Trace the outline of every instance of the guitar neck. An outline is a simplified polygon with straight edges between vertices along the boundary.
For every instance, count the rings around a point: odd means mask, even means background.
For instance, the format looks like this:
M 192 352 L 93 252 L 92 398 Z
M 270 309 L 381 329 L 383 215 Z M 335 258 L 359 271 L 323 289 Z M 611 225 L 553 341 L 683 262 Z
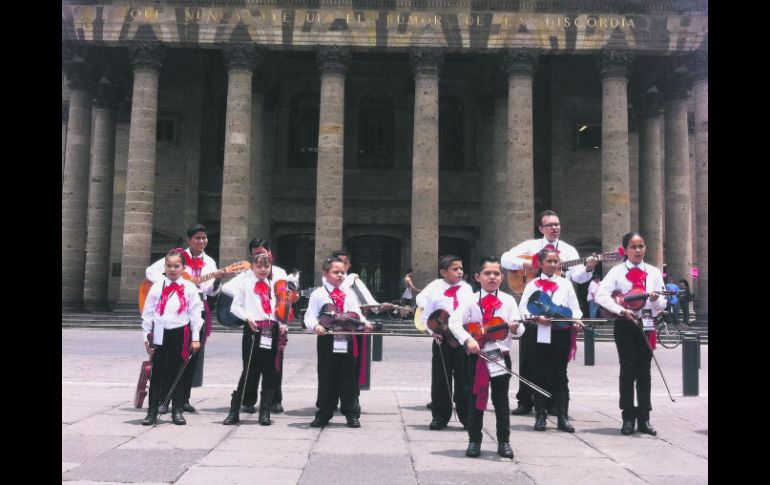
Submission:
M 561 264 L 563 268 L 574 266 L 580 264 L 585 264 L 588 258 L 592 257 L 587 255 L 587 257 L 564 261 Z M 606 259 L 610 256 L 616 254 L 613 252 L 608 253 L 604 253 L 596 256 L 597 260 L 602 261 Z

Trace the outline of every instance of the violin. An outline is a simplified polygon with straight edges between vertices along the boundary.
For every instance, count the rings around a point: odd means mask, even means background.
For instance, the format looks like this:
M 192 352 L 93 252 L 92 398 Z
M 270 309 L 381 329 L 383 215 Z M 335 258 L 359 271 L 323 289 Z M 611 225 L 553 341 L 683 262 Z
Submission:
M 134 405 L 136 409 L 142 408 L 144 400 L 148 392 L 147 389 L 147 383 L 150 378 L 152 370 L 152 359 L 153 355 L 150 355 L 148 360 L 143 361 L 141 365 L 139 378 L 135 392 Z M 151 331 L 147 337 L 147 339 L 152 347 L 153 335 Z
M 504 340 L 508 336 L 509 330 L 508 322 L 500 317 L 493 317 L 485 323 L 471 322 L 464 324 L 464 327 L 479 344 L 489 341 L 491 342 Z
M 321 312 L 318 318 L 319 324 L 328 330 L 340 330 L 354 332 L 361 329 L 365 324 L 357 313 L 353 312 L 348 312 L 342 313 L 338 312 L 334 303 L 327 303 L 322 307 Z
M 651 294 L 640 288 L 633 288 L 625 294 L 618 290 L 614 291 L 611 296 L 615 302 L 624 308 L 634 311 L 638 311 L 645 305 L 648 298 Z M 618 318 L 618 315 L 609 311 L 602 307 L 600 307 L 600 314 L 606 318 Z M 681 292 L 673 291 L 661 291 L 654 292 L 658 294 L 668 296 L 677 295 Z
M 540 290 L 536 290 L 530 297 L 527 304 L 527 308 L 530 313 L 535 316 L 543 316 L 550 319 L 571 319 L 573 315 L 572 309 L 566 306 L 554 304 L 550 296 Z M 565 330 L 571 328 L 571 322 L 565 322 L 552 322 L 552 325 L 559 330 Z
M 427 321 L 427 327 L 435 334 L 440 335 L 451 348 L 456 348 L 460 347 L 460 343 L 449 329 L 448 324 L 450 316 L 446 310 L 440 309 L 436 309 L 429 317 Z
M 296 290 L 296 285 L 292 282 L 288 282 L 285 280 L 277 280 L 274 285 L 274 290 L 276 298 L 276 302 L 275 315 L 279 322 L 286 324 L 294 319 L 292 304 L 298 300 L 299 294 Z

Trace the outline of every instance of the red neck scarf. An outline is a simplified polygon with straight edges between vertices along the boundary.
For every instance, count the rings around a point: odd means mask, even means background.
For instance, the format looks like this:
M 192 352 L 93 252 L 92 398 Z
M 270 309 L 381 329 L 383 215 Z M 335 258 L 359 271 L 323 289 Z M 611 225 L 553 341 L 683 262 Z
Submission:
M 458 305 L 458 302 L 456 294 L 460 288 L 460 285 L 454 285 L 449 288 L 444 292 L 444 296 L 452 297 L 453 299 L 453 309 L 457 309 Z
M 180 304 L 177 314 L 181 314 L 187 306 L 187 303 L 184 294 L 184 285 L 174 282 L 163 289 L 157 309 L 162 316 L 164 314 L 166 305 L 172 293 L 176 291 Z
M 536 280 L 535 281 L 535 285 L 539 287 L 547 293 L 551 293 L 551 296 L 558 288 L 557 282 L 541 278 Z
M 202 254 L 197 257 L 191 257 L 186 250 L 183 253 L 187 267 L 197 275 L 199 275 L 205 263 L 203 259 Z
M 637 267 L 634 267 L 626 273 L 626 279 L 632 283 L 632 288 L 639 288 L 646 291 L 646 281 L 647 273 L 643 271 Z
M 344 313 L 344 309 L 345 293 L 336 287 L 330 292 L 330 296 L 332 299 L 339 312 Z
M 502 302 L 493 294 L 488 294 L 481 299 L 480 303 L 483 313 L 483 322 L 485 323 L 490 320 L 493 316 L 495 310 L 502 307 Z
M 261 280 L 256 283 L 253 291 L 260 297 L 262 308 L 265 313 L 269 316 L 272 310 L 270 300 L 270 290 L 268 285 L 265 281 Z

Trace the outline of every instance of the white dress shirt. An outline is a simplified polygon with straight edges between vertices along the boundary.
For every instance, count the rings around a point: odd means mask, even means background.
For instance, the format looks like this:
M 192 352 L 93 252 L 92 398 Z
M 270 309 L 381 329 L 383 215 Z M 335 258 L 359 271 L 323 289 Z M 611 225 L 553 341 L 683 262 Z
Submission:
M 543 238 L 524 241 L 503 254 L 501 258 L 501 264 L 503 268 L 510 270 L 519 270 L 523 269 L 523 264 L 528 261 L 517 257 L 521 255 L 530 255 L 534 258 L 546 245 L 551 244 L 559 251 L 560 260 L 563 261 L 575 260 L 581 258 L 575 248 L 562 240 L 557 240 L 553 242 L 549 242 L 544 236 Z M 566 278 L 576 283 L 585 283 L 591 279 L 593 272 L 586 272 L 585 265 L 581 264 L 569 267 L 564 274 Z
M 443 278 L 438 278 L 427 285 L 416 297 L 416 302 L 417 306 L 423 308 L 421 321 L 425 324 L 432 313 L 438 309 L 442 309 L 448 312 L 451 316 L 455 311 L 453 298 L 449 296 L 444 295 L 445 291 L 454 285 L 449 284 Z M 456 294 L 458 305 L 458 310 L 464 301 L 473 299 L 473 291 L 470 285 L 463 280 L 456 284 L 461 286 Z M 431 336 L 433 332 L 426 326 L 426 330 Z
M 462 325 L 471 322 L 483 323 L 483 312 L 479 301 L 489 294 L 482 289 L 473 294 L 470 299 L 465 299 L 458 308 L 451 316 L 449 322 L 449 328 L 463 346 L 471 336 Z M 493 316 L 499 316 L 508 323 L 521 319 L 517 303 L 514 297 L 499 290 L 496 295 L 503 305 L 494 311 Z M 519 337 L 525 332 L 524 325 L 520 324 L 515 335 L 509 331 L 505 339 L 498 341 L 486 341 L 480 350 L 486 352 L 498 348 L 504 352 L 510 352 L 512 335 Z
M 322 309 L 326 304 L 330 303 L 335 304 L 329 293 L 334 290 L 334 286 L 324 279 L 322 287 L 317 288 L 311 293 L 306 312 L 305 312 L 303 321 L 307 329 L 312 332 L 318 323 L 318 318 Z M 346 291 L 341 288 L 340 289 L 345 295 L 343 308 L 345 312 L 356 312 L 359 316 L 359 320 L 363 322 L 367 322 L 361 311 L 356 298 L 351 298 L 352 290 Z
M 623 264 L 617 265 L 611 269 L 603 279 L 595 296 L 595 301 L 601 306 L 611 312 L 619 315 L 623 312 L 624 308 L 613 300 L 611 295 L 615 290 L 619 290 L 623 295 L 633 288 L 632 283 L 626 277 L 627 272 L 635 266 L 628 260 Z M 665 291 L 665 284 L 660 270 L 653 266 L 643 262 L 638 265 L 639 269 L 647 273 L 645 284 L 646 292 L 661 291 Z M 648 297 L 643 309 L 651 309 L 653 318 L 666 308 L 666 298 L 662 294 L 654 303 Z
M 276 321 L 275 312 L 276 300 L 273 286 L 275 282 L 268 279 L 261 280 L 250 270 L 241 274 L 237 282 L 234 278 L 230 283 L 235 283 L 230 288 L 233 293 L 233 301 L 230 310 L 233 315 L 244 321 L 249 319 L 255 322 L 267 320 Z M 264 281 L 269 289 L 271 311 L 267 314 L 263 309 L 260 296 L 254 292 L 254 288 L 259 281 Z
M 184 294 L 186 306 L 181 314 L 177 313 L 181 303 L 175 290 L 170 294 L 162 316 L 157 307 L 164 288 L 174 283 L 165 276 L 153 284 L 147 296 L 142 314 L 143 341 L 146 341 L 148 333 L 154 332 L 155 336 L 154 344 L 162 344 L 163 329 L 175 329 L 191 323 L 192 341 L 199 341 L 199 334 L 204 322 L 201 316 L 203 304 L 198 295 L 198 290 L 194 284 L 180 277 L 176 282 L 184 286 Z
M 189 276 L 197 277 L 218 271 L 216 262 L 209 256 L 204 251 L 197 258 L 203 258 L 204 265 L 201 269 L 201 274 L 194 274 L 192 268 L 185 266 L 184 270 Z M 155 262 L 146 269 L 146 279 L 154 283 L 160 280 L 164 277 L 165 269 L 165 257 Z M 219 290 L 214 290 L 215 279 L 213 278 L 204 282 L 198 287 L 198 291 L 205 301 L 206 296 L 213 296 L 217 295 Z M 185 251 L 188 256 L 192 258 L 192 254 L 189 246 Z
M 528 310 L 527 305 L 531 296 L 536 291 L 543 289 L 536 284 L 537 279 L 551 281 L 557 283 L 557 289 L 552 293 L 546 293 L 551 299 L 554 304 L 569 307 L 572 311 L 572 318 L 580 318 L 583 316 L 576 293 L 575 292 L 572 283 L 565 278 L 556 275 L 549 277 L 542 273 L 539 278 L 534 279 L 527 283 L 521 297 L 521 301 L 519 305 L 519 309 L 522 315 L 528 316 L 532 313 Z
M 221 286 L 220 289 L 223 293 L 231 297 L 234 297 L 233 289 L 235 285 L 238 285 L 240 280 L 248 277 L 249 274 L 254 274 L 252 270 L 250 269 L 237 275 L 229 281 Z M 271 282 L 272 280 L 271 290 L 274 290 L 274 285 L 278 280 L 287 280 L 287 275 L 284 269 L 274 265 L 272 267 L 272 275 Z

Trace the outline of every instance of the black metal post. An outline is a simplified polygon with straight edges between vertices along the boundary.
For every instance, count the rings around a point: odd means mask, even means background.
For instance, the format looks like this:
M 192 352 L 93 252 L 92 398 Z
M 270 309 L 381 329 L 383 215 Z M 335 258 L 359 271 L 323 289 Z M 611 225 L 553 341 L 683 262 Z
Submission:
M 699 396 L 699 367 L 698 363 L 699 353 L 699 342 L 696 333 L 695 335 L 691 332 L 683 332 L 682 355 L 683 396 Z
M 584 364 L 587 366 L 595 366 L 595 332 L 594 328 L 590 326 L 586 326 L 584 329 Z

